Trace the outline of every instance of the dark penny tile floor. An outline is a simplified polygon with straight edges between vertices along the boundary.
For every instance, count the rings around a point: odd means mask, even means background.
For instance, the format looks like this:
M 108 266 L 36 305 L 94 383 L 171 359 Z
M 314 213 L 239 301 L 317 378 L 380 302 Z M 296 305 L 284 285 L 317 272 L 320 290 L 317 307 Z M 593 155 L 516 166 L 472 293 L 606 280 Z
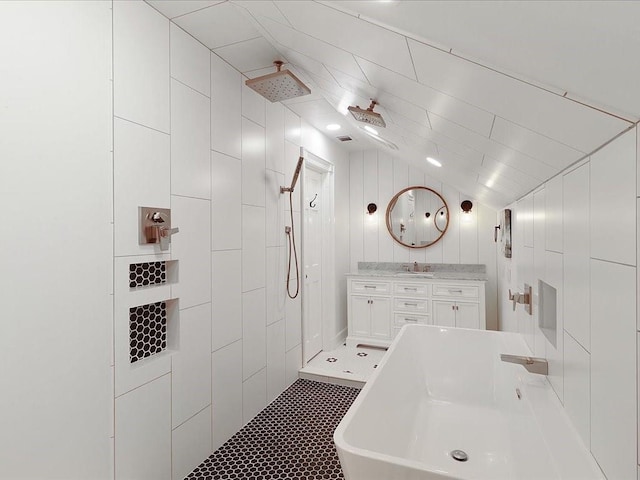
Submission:
M 360 389 L 299 379 L 228 441 L 185 478 L 192 480 L 230 480 L 235 479 L 258 480 L 297 480 L 344 479 L 333 441 L 333 432 L 359 393 Z

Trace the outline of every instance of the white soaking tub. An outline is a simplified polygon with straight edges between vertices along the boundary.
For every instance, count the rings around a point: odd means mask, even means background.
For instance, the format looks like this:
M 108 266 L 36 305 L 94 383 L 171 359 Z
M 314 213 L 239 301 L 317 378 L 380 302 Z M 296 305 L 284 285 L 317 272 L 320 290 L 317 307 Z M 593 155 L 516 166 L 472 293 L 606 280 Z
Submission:
M 498 332 L 415 325 L 408 325 L 403 328 L 381 363 L 335 431 L 334 439 L 346 480 L 441 480 L 445 479 L 504 480 L 605 479 L 596 463 L 567 418 L 558 399 L 544 376 L 528 373 L 523 366 L 500 361 L 500 353 L 528 355 L 529 351 L 519 335 Z M 462 449 L 469 458 L 464 462 L 454 460 L 449 452 Z

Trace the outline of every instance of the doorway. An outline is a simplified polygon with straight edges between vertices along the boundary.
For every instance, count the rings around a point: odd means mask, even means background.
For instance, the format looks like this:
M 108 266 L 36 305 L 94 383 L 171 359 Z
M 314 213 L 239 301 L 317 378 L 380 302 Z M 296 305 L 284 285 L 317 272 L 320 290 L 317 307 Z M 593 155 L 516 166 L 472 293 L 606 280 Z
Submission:
M 305 151 L 305 164 L 303 173 L 302 208 L 302 277 L 303 281 L 302 300 L 302 338 L 303 366 L 324 349 L 334 347 L 328 343 L 334 335 L 335 313 L 334 244 L 332 219 L 333 215 L 333 192 L 333 164 Z

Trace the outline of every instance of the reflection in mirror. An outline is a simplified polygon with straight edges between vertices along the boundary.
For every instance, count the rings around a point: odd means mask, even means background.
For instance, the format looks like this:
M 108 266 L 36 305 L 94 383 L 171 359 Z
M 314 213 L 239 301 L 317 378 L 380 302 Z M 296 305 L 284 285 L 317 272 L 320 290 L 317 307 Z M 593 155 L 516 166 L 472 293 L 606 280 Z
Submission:
M 414 186 L 405 189 L 397 193 L 390 202 L 387 209 L 386 220 L 388 230 L 394 239 L 403 245 L 412 248 L 423 248 L 436 243 L 444 234 L 449 224 L 449 212 L 445 201 L 438 193 L 426 187 Z

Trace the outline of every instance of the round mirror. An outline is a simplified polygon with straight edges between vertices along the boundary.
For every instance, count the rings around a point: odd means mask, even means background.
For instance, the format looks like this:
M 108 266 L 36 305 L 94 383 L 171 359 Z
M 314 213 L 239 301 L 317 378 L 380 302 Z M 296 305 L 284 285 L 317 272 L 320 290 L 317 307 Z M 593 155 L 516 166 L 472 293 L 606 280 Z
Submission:
M 412 248 L 425 248 L 435 243 L 445 234 L 449 221 L 449 214 L 447 205 L 443 197 L 430 188 L 418 186 L 411 186 L 397 193 L 389 203 L 386 214 L 386 221 L 389 232 L 396 241 L 405 246 Z

